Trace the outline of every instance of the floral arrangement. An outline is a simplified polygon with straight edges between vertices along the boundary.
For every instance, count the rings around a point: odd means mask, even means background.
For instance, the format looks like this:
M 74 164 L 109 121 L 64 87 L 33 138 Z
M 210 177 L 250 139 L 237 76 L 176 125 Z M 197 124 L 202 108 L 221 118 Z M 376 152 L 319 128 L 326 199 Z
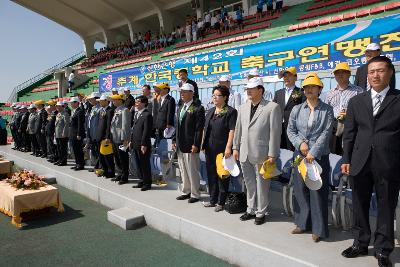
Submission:
M 39 176 L 32 171 L 29 171 L 25 169 L 24 170 L 17 172 L 14 173 L 11 177 L 11 178 L 6 179 L 6 182 L 10 184 L 12 187 L 25 190 L 25 189 L 30 190 L 34 190 L 44 186 L 46 186 L 46 184 L 44 181 L 45 176 Z
M 302 97 L 302 93 L 300 91 L 296 90 L 295 89 L 292 93 L 291 98 L 292 96 L 292 99 L 296 101 L 297 100 L 301 99 Z
M 292 167 L 298 167 L 303 159 L 303 157 L 299 155 L 294 159 L 294 160 L 292 164 Z
M 222 117 L 223 116 L 228 112 L 228 108 L 226 104 L 220 111 L 217 115 L 218 117 Z
M 192 105 L 185 111 L 188 113 L 193 113 L 194 111 L 194 107 Z

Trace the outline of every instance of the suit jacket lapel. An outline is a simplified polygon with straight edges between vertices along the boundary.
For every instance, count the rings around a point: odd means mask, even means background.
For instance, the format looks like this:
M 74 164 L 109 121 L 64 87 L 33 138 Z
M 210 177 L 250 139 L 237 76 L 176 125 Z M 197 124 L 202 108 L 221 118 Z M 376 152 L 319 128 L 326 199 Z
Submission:
M 277 98 L 278 103 L 283 111 L 285 108 L 285 90 L 287 89 L 283 88 L 284 89 L 280 90 L 281 91 L 277 93 L 279 93 L 277 97 L 278 99 Z
M 369 117 L 369 120 L 372 121 L 373 119 L 373 111 L 371 95 L 371 91 L 368 91 L 364 96 L 364 104 L 365 104 L 367 109 L 367 113 Z
M 285 109 L 286 107 L 290 107 L 290 106 L 294 100 L 292 96 L 293 96 L 293 93 L 296 93 L 301 90 L 299 88 L 295 86 L 289 98 L 287 104 L 286 102 Z
M 214 107 L 210 109 L 207 114 L 205 122 L 204 133 L 207 133 L 207 129 L 212 116 L 215 112 L 215 109 L 217 108 Z
M 265 102 L 267 101 L 263 99 L 259 104 L 259 105 L 252 119 L 249 124 L 249 128 L 251 126 L 262 112 L 263 109 L 267 103 Z M 251 107 L 250 108 L 250 113 L 251 111 Z M 251 101 L 250 104 L 251 105 Z
M 375 117 L 379 115 L 391 102 L 397 98 L 397 94 L 396 96 L 393 92 L 393 89 L 390 89 L 384 99 Z

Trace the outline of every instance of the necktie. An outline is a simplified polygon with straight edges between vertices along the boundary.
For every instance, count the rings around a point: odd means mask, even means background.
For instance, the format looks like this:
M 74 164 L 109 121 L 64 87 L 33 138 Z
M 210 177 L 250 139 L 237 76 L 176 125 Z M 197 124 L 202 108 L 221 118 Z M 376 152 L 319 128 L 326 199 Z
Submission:
M 377 113 L 380 107 L 381 103 L 381 98 L 382 96 L 378 94 L 377 94 L 374 99 L 373 111 L 373 115 L 374 117 Z
M 180 117 L 179 115 L 180 123 L 182 121 L 183 117 L 186 112 L 186 109 L 187 107 L 185 103 L 180 112 Z

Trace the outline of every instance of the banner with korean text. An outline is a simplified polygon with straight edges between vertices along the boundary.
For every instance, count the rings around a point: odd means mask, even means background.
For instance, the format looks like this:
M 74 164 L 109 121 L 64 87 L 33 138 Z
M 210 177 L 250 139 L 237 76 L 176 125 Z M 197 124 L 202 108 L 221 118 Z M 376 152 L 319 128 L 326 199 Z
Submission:
M 296 66 L 298 72 L 306 72 L 333 69 L 337 63 L 347 61 L 351 67 L 355 67 L 365 63 L 364 48 L 371 42 L 380 43 L 383 53 L 395 62 L 400 62 L 400 14 L 387 17 L 365 21 L 325 30 L 308 33 L 226 49 L 162 61 L 156 63 L 108 73 L 99 75 L 100 92 L 108 92 L 114 88 L 118 90 L 128 88 L 132 90 L 140 89 L 143 84 L 154 84 L 160 82 L 168 82 L 172 86 L 178 84 L 178 71 L 183 68 L 188 70 L 190 78 L 198 82 L 211 82 L 217 80 L 220 76 L 225 74 L 230 75 L 232 79 L 244 79 L 251 68 L 258 68 L 263 76 L 277 75 L 279 71 L 291 66 Z

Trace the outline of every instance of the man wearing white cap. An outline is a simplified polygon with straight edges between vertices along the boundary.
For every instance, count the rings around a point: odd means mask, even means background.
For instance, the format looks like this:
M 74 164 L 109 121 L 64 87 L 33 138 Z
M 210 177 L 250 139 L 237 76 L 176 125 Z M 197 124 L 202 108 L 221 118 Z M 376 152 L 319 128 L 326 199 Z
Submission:
M 65 109 L 63 102 L 57 102 L 56 104 L 57 114 L 55 119 L 54 130 L 54 136 L 56 140 L 57 152 L 58 159 L 52 163 L 59 166 L 63 166 L 67 165 L 67 158 L 68 144 L 69 134 L 70 116 Z
M 39 115 L 37 112 L 36 106 L 33 104 L 31 104 L 28 109 L 29 109 L 29 117 L 28 121 L 27 132 L 29 135 L 29 139 L 32 151 L 31 155 L 35 156 L 39 156 L 40 151 L 38 143 L 36 138 L 38 121 L 39 119 Z
M 248 81 L 253 78 L 258 77 L 262 78 L 259 72 L 258 68 L 254 68 L 250 70 L 247 75 L 247 81 Z M 266 92 L 264 88 L 264 96 L 263 96 L 265 100 L 272 101 L 273 97 L 271 93 L 272 92 L 267 91 Z M 242 100 L 241 103 L 246 103 L 248 99 L 247 96 L 247 94 L 245 94 L 242 96 Z
M 83 149 L 83 141 L 85 137 L 85 112 L 83 108 L 80 104 L 80 101 L 78 97 L 72 97 L 69 102 L 72 108 L 72 115 L 70 120 L 69 137 L 71 141 L 72 146 L 75 157 L 75 161 L 76 165 L 70 168 L 76 171 L 83 170 L 85 165 Z
M 228 105 L 238 110 L 241 104 L 241 96 L 239 92 L 234 92 L 232 88 L 231 89 L 231 84 L 230 77 L 227 75 L 222 75 L 219 80 L 219 85 L 222 85 L 227 87 L 228 89 L 229 87 L 230 95 L 228 101 Z
M 264 90 L 262 78 L 255 77 L 250 79 L 247 85 L 245 86 L 249 101 L 240 106 L 237 119 L 233 147 L 233 155 L 235 159 L 240 161 L 247 190 L 247 211 L 239 218 L 243 221 L 249 220 L 255 218 L 255 224 L 259 225 L 264 223 L 269 201 L 269 193 L 270 181 L 263 178 L 259 173 L 260 166 L 266 161 L 273 164 L 279 156 L 281 134 L 282 114 L 279 105 L 263 98 Z
M 205 113 L 204 108 L 199 101 L 195 101 L 194 97 L 195 89 L 190 83 L 184 83 L 180 88 L 181 102 L 177 114 L 177 121 L 176 134 L 173 140 L 173 149 L 177 151 L 179 168 L 180 170 L 183 183 L 182 194 L 181 196 L 177 197 L 177 200 L 183 200 L 188 199 L 189 204 L 199 201 L 200 195 L 200 162 L 199 155 L 205 120 Z
M 99 92 L 92 92 L 87 98 L 92 107 L 90 112 L 87 118 L 87 130 L 86 128 L 87 134 L 87 142 L 86 146 L 89 147 L 91 154 L 91 163 L 94 168 L 90 168 L 88 172 L 92 172 L 96 169 L 100 168 L 99 156 L 100 152 L 100 145 L 101 133 L 98 128 L 99 124 L 101 106 L 97 100 L 101 97 Z
M 368 70 L 367 68 L 367 64 L 364 64 L 357 69 L 354 82 L 354 85 L 358 86 L 364 89 L 365 90 L 370 90 L 371 87 L 367 79 L 367 74 Z M 380 55 L 381 53 L 381 48 L 379 44 L 375 43 L 371 43 L 366 47 L 365 51 L 365 55 L 367 62 L 371 60 L 371 59 Z M 392 89 L 396 89 L 395 72 L 394 70 L 391 79 L 390 84 L 390 88 Z

